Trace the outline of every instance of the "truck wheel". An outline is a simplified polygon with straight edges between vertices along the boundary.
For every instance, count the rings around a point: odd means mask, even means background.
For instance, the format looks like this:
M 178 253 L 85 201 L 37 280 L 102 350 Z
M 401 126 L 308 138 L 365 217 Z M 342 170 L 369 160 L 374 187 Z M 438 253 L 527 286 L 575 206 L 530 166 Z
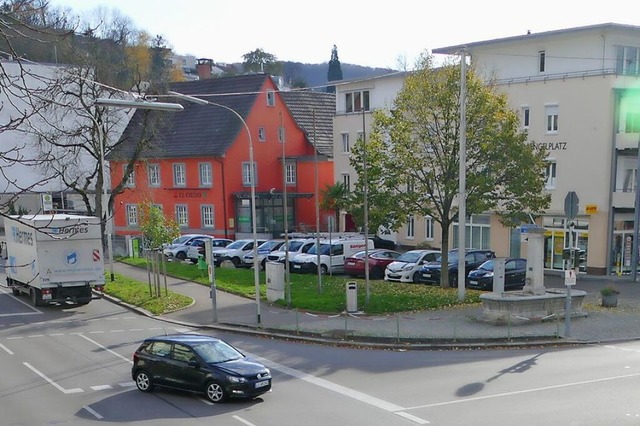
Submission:
M 21 293 L 20 290 L 15 287 L 12 287 L 12 294 L 15 296 L 20 296 Z
M 43 305 L 41 295 L 39 290 L 34 288 L 32 288 L 30 292 L 31 300 L 32 304 L 34 307 L 38 307 Z

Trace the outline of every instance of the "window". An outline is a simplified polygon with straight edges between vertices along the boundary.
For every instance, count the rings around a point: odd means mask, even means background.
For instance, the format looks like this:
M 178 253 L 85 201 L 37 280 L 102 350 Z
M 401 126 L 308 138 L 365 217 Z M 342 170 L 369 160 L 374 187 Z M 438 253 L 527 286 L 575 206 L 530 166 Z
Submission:
M 132 169 L 131 174 L 128 176 L 126 181 L 125 186 L 131 188 L 135 187 L 135 169 Z M 127 164 L 123 165 L 123 176 L 127 175 L 126 174 Z
M 150 186 L 159 187 L 161 182 L 160 179 L 160 168 L 159 164 L 149 164 L 147 169 L 148 173 L 148 178 L 149 184 Z
M 258 132 L 258 138 L 260 142 L 262 142 L 266 141 L 266 132 L 264 127 L 259 127 Z
M 414 216 L 410 215 L 407 219 L 406 232 L 406 238 L 411 239 L 415 238 L 415 230 L 414 226 L 415 226 Z
M 343 173 L 342 175 L 343 183 L 346 192 L 349 193 L 351 192 L 350 179 L 350 175 L 346 173 Z
M 625 192 L 634 192 L 636 188 L 637 176 L 637 168 L 625 168 L 623 190 Z
M 554 189 L 556 186 L 556 181 L 557 165 L 556 161 L 548 161 L 547 164 L 545 172 L 546 182 L 545 188 L 549 189 Z
M 631 111 L 626 113 L 625 128 L 625 133 L 640 133 L 640 112 L 636 111 Z
M 285 132 L 285 128 L 283 127 L 279 127 L 278 130 L 278 134 L 279 142 L 282 143 L 285 141 L 285 136 L 286 136 Z
M 634 47 L 618 46 L 616 50 L 616 73 L 619 75 L 638 75 L 640 72 L 640 48 Z
M 213 205 L 201 205 L 201 222 L 203 228 L 214 228 L 215 226 L 214 209 Z
M 287 162 L 285 165 L 285 181 L 287 185 L 292 185 L 296 184 L 296 164 L 293 162 Z
M 357 132 L 357 141 L 363 141 L 364 139 L 364 133 L 362 132 Z
M 350 92 L 345 94 L 345 111 L 348 113 L 356 112 L 360 112 L 364 108 L 365 111 L 370 111 L 369 92 L 368 90 L 366 91 L 358 91 Z
M 251 186 L 252 184 L 252 174 L 257 177 L 257 165 L 254 161 L 253 173 L 251 173 L 250 164 L 249 162 L 244 162 L 242 165 L 242 181 L 244 186 Z M 257 178 L 255 184 L 253 185 L 257 185 Z
M 427 216 L 424 218 L 425 228 L 425 240 L 433 240 L 434 238 L 434 222 L 431 216 Z
M 195 359 L 195 355 L 193 353 L 190 348 L 182 344 L 174 343 L 173 351 L 172 354 L 172 358 L 177 361 L 186 363 L 190 361 L 191 359 Z
M 527 128 L 529 128 L 530 118 L 530 111 L 529 107 L 522 107 L 522 118 L 521 116 L 522 122 L 522 127 L 526 129 Z
M 187 227 L 188 225 L 188 213 L 187 206 L 185 205 L 176 205 L 175 210 L 176 216 L 176 220 L 177 224 L 181 227 Z
M 487 215 L 473 215 L 467 222 L 465 236 L 465 248 L 484 249 L 490 249 L 490 217 Z M 453 248 L 459 248 L 458 243 L 459 238 L 458 235 L 458 223 L 454 223 L 453 228 Z
M 266 94 L 267 100 L 267 105 L 272 107 L 275 106 L 275 92 L 272 90 L 267 90 Z
M 127 225 L 130 226 L 137 226 L 138 224 L 138 220 L 137 205 L 135 204 L 130 204 L 126 206 L 126 213 Z
M 186 168 L 184 163 L 177 163 L 173 165 L 173 174 L 174 186 L 181 187 L 186 186 Z
M 212 167 L 211 163 L 199 163 L 199 176 L 200 186 L 212 186 Z
M 546 129 L 547 133 L 556 133 L 558 130 L 558 124 L 559 108 L 556 104 L 552 106 L 546 106 L 545 111 L 546 109 L 546 116 L 547 120 Z
M 546 66 L 545 60 L 546 58 L 546 54 L 545 51 L 539 51 L 539 72 L 544 74 Z
M 349 133 L 343 133 L 341 134 L 342 138 L 342 152 L 345 153 L 350 153 L 350 148 Z

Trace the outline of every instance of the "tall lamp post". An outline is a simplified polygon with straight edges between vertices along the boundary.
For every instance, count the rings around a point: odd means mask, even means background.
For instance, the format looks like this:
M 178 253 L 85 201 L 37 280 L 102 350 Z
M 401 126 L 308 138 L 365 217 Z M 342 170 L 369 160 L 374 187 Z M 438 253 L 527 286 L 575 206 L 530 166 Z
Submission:
M 258 258 L 257 241 L 256 196 L 255 189 L 255 168 L 253 146 L 252 138 L 250 130 L 244 118 L 235 110 L 227 106 L 192 96 L 168 90 L 168 94 L 177 98 L 200 105 L 209 105 L 219 107 L 227 110 L 234 114 L 242 123 L 248 135 L 249 147 L 249 156 L 251 183 L 251 208 L 252 222 L 253 244 L 253 261 L 254 273 L 255 295 L 257 318 L 257 323 L 261 324 L 260 293 L 259 266 Z
M 100 160 L 102 172 L 102 183 L 103 211 L 105 215 L 105 229 L 107 236 L 107 243 L 110 266 L 110 281 L 114 281 L 113 251 L 112 232 L 113 225 L 110 219 L 106 170 L 105 166 L 106 162 L 105 153 L 106 135 L 100 123 L 91 116 L 90 117 L 97 129 L 100 140 Z M 152 102 L 141 100 L 127 100 L 111 98 L 97 98 L 94 103 L 99 106 L 112 107 L 166 111 L 179 111 L 183 110 L 182 105 L 173 103 Z M 103 206 L 106 201 L 106 207 Z

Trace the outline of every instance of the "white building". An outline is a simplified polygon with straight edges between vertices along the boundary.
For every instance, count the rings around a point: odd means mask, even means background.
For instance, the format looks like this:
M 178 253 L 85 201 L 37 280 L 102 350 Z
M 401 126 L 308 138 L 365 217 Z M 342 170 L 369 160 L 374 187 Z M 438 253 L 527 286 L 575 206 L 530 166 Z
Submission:
M 602 24 L 470 43 L 436 49 L 432 53 L 456 55 L 465 49 L 477 71 L 488 80 L 493 80 L 508 95 L 512 108 L 521 111 L 521 123 L 531 143 L 542 144 L 548 149 L 547 189 L 552 195 L 551 206 L 539 222 L 545 229 L 545 256 L 544 265 L 546 269 L 563 269 L 562 249 L 568 246 L 570 233 L 586 259 L 580 269 L 592 274 L 627 273 L 637 266 L 632 256 L 634 223 L 638 216 L 634 206 L 636 192 L 640 134 L 640 27 L 615 24 Z M 491 220 L 491 247 L 501 255 L 520 252 L 520 243 L 516 230 L 505 229 Z M 572 221 L 566 220 L 564 202 L 569 191 L 575 191 L 580 199 L 577 217 Z

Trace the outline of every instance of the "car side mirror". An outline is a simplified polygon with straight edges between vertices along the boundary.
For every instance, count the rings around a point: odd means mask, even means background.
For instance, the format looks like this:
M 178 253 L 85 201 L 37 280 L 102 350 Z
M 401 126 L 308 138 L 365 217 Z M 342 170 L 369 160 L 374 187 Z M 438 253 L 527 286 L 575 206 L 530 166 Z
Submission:
M 197 369 L 198 367 L 199 369 L 200 365 L 198 361 L 194 359 L 192 359 L 188 361 L 188 366 L 192 367 Z

